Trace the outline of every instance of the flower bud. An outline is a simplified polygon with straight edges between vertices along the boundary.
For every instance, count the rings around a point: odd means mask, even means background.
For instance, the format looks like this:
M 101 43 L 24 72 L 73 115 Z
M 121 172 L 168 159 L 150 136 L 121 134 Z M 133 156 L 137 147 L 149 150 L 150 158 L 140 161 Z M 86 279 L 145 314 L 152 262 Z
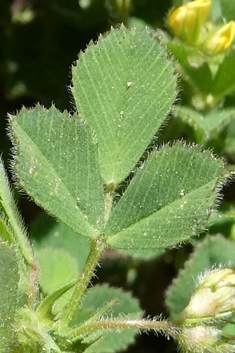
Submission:
M 206 273 L 201 279 L 198 286 L 187 307 L 183 310 L 178 319 L 183 324 L 187 324 L 199 322 L 204 322 L 218 319 L 219 320 L 229 316 L 234 313 L 235 309 L 235 269 L 224 268 L 222 269 L 216 269 Z
M 235 23 L 234 21 L 230 21 L 230 22 L 223 26 L 215 32 L 207 37 L 202 46 L 202 50 L 208 54 L 211 55 L 217 55 L 223 53 L 231 44 L 234 38 L 235 32 Z
M 188 44 L 195 45 L 200 35 L 201 26 L 202 26 L 210 10 L 211 6 L 211 0 L 194 0 L 196 1 L 189 2 L 182 6 L 178 8 L 170 14 L 169 19 L 169 24 L 174 34 L 180 38 L 181 40 L 186 41 Z
M 212 326 L 197 326 L 195 327 L 186 327 L 182 329 L 181 333 L 178 338 L 178 343 L 181 348 L 182 352 L 193 353 L 234 353 L 235 347 L 233 343 L 226 342 L 220 330 Z

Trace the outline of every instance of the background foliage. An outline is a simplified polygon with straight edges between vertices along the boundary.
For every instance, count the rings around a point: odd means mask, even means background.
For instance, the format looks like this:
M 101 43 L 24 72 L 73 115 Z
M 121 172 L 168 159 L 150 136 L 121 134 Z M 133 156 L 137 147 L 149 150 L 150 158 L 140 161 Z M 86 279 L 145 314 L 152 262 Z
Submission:
M 39 102 L 48 109 L 53 101 L 58 109 L 70 109 L 71 96 L 67 95 L 71 79 L 70 64 L 77 59 L 77 52 L 85 49 L 91 39 L 97 40 L 99 34 L 109 30 L 111 25 L 115 26 L 122 22 L 142 27 L 146 25 L 154 29 L 158 28 L 166 30 L 166 14 L 173 5 L 173 1 L 143 0 L 133 0 L 129 19 L 125 12 L 118 11 L 113 0 L 14 0 L 16 1 L 2 0 L 0 4 L 0 149 L 7 165 L 7 161 L 10 145 L 5 133 L 7 112 L 15 112 L 23 106 L 29 107 Z M 106 253 L 102 261 L 102 266 L 97 275 L 100 283 L 107 282 L 114 286 L 121 286 L 132 291 L 134 295 L 140 298 L 142 309 L 152 316 L 167 311 L 163 303 L 164 292 L 177 272 L 182 267 L 192 248 L 192 244 L 164 253 L 161 258 L 144 261 L 126 256 L 111 250 Z M 235 156 L 235 124 L 233 120 L 235 105 L 234 86 L 230 89 L 229 94 L 225 96 L 223 102 L 226 112 L 222 117 L 217 111 L 209 112 L 206 122 L 201 120 L 199 113 L 190 110 L 189 98 L 188 83 L 183 77 L 180 83 L 180 97 L 183 107 L 177 107 L 166 131 L 162 130 L 158 143 L 183 138 L 189 142 L 199 142 L 205 147 L 213 147 L 217 154 L 226 158 L 230 168 L 234 170 Z M 225 194 L 225 201 L 218 212 L 213 215 L 209 230 L 211 234 L 221 233 L 230 240 L 235 241 L 234 217 L 218 217 L 222 214 L 232 214 L 234 210 L 235 193 L 234 182 L 222 190 Z M 39 209 L 25 198 L 16 194 L 24 217 L 29 228 L 39 257 L 46 256 L 43 244 L 43 238 L 38 238 L 36 222 L 43 223 L 37 217 L 45 217 Z M 129 352 L 141 352 L 148 353 L 173 351 L 172 343 L 153 335 L 143 336 L 137 338 L 136 345 L 129 348 Z M 214 92 L 225 91 L 230 85 L 233 65 L 234 49 L 217 75 Z M 218 22 L 220 9 L 227 20 L 233 19 L 234 9 L 224 0 L 215 0 L 213 8 L 213 16 Z M 53 234 L 63 233 L 63 226 L 54 222 L 48 218 L 47 223 L 52 231 L 49 246 L 53 249 Z M 59 256 L 71 256 L 76 239 L 72 232 L 68 236 L 71 240 L 60 245 L 67 251 Z M 203 92 L 209 93 L 205 81 L 199 82 L 190 69 L 187 73 L 193 83 Z M 197 253 L 191 256 L 191 264 L 202 253 L 215 246 L 216 242 L 211 245 L 209 240 Z M 170 303 L 171 296 L 177 295 L 177 284 L 168 297 L 168 308 L 175 312 Z M 85 240 L 79 246 L 87 253 L 89 246 Z M 220 130 L 214 128 L 215 116 L 218 116 Z M 177 58 L 177 48 L 169 47 Z M 185 278 L 192 276 L 189 270 L 184 273 Z M 227 74 L 226 62 L 230 68 L 231 76 Z M 6 248 L 6 256 L 15 250 Z M 82 269 L 84 262 L 81 257 L 78 261 Z M 178 6 L 187 1 L 174 1 Z M 46 291 L 53 290 L 47 287 L 47 278 L 45 278 Z M 73 269 L 77 274 L 80 270 L 79 266 Z M 184 280 L 183 275 L 176 284 Z M 195 243 L 200 242 L 196 238 Z

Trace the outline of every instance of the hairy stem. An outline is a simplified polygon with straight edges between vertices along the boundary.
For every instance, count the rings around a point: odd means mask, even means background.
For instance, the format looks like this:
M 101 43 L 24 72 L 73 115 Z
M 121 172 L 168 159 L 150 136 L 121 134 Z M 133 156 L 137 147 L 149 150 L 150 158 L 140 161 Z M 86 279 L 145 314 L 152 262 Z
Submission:
M 72 296 L 64 310 L 62 314 L 61 321 L 67 324 L 70 322 L 77 310 L 81 303 L 83 297 L 86 291 L 91 279 L 93 276 L 97 265 L 101 255 L 106 246 L 102 239 L 95 239 L 91 241 L 91 247 L 90 251 L 85 267 L 81 276 L 76 285 Z
M 103 240 L 101 235 L 95 239 L 91 240 L 91 247 L 90 251 L 85 267 L 81 276 L 76 286 L 72 296 L 70 300 L 64 310 L 62 314 L 61 321 L 67 324 L 71 321 L 78 308 L 81 304 L 82 299 L 93 276 L 98 263 L 101 256 L 106 246 L 105 242 Z M 114 194 L 114 185 L 107 185 L 104 200 L 104 222 L 105 224 L 108 220 L 112 211 Z
M 0 205 L 1 217 L 6 218 L 10 229 L 11 229 L 12 237 L 11 241 L 15 241 L 20 251 L 19 250 L 20 255 L 26 262 L 31 268 L 32 272 L 30 279 L 30 288 L 28 294 L 28 305 L 33 308 L 35 296 L 37 291 L 37 282 L 40 271 L 39 267 L 36 260 L 35 260 L 32 248 L 28 239 L 26 229 L 24 228 L 23 221 L 19 213 L 9 185 L 8 181 L 1 158 L 0 159 Z M 27 278 L 27 270 L 24 260 L 20 264 L 22 270 Z
M 10 226 L 14 234 L 14 237 L 27 263 L 33 268 L 35 261 L 32 249 L 28 240 L 26 231 L 23 225 L 23 222 L 20 216 L 13 198 L 7 178 L 4 168 L 3 163 L 0 158 L 0 204 L 2 209 L 6 216 Z
M 169 336 L 176 338 L 180 332 L 180 329 L 171 322 L 165 320 L 161 321 L 140 319 L 134 320 L 128 319 L 114 320 L 107 320 L 91 323 L 85 324 L 70 331 L 69 336 L 70 339 L 74 339 L 84 335 L 89 334 L 95 331 L 104 330 L 119 329 L 132 328 L 145 331 L 151 331 L 160 332 Z

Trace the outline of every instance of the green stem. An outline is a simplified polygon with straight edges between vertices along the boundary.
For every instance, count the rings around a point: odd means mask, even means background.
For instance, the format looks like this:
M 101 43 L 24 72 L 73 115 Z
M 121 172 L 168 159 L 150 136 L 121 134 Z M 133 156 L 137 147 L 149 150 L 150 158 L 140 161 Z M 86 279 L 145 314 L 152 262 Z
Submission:
M 105 249 L 106 245 L 101 236 L 91 240 L 91 246 L 90 251 L 85 267 L 81 276 L 75 288 L 72 296 L 62 313 L 60 320 L 65 324 L 69 324 L 74 315 L 81 304 L 82 299 L 93 276 L 97 265 L 100 259 L 102 253 Z M 108 222 L 112 209 L 113 205 L 113 201 L 115 189 L 114 185 L 107 185 L 104 200 L 104 223 Z
M 26 262 L 31 268 L 32 272 L 30 280 L 30 287 L 28 295 L 28 305 L 33 307 L 34 303 L 35 296 L 37 289 L 36 285 L 40 271 L 39 267 L 34 257 L 33 251 L 27 236 L 27 233 L 23 225 L 23 221 L 19 213 L 11 191 L 1 158 L 0 159 L 0 205 L 2 209 L 3 217 L 5 216 L 6 218 L 12 233 L 12 241 L 15 241 L 20 250 L 19 252 Z M 27 275 L 27 271 L 24 260 L 21 264 L 23 272 Z
M 81 303 L 83 297 L 86 291 L 91 279 L 94 274 L 97 265 L 99 261 L 100 257 L 106 246 L 102 239 L 97 239 L 91 240 L 91 247 L 90 251 L 85 267 L 81 276 L 75 288 L 72 296 L 64 310 L 62 314 L 61 321 L 64 323 L 68 324 L 71 320 L 76 312 Z
M 148 320 L 142 319 L 137 320 L 125 319 L 118 320 L 112 320 L 100 321 L 98 322 L 85 324 L 70 331 L 68 337 L 73 340 L 78 338 L 78 336 L 83 336 L 91 333 L 95 331 L 104 330 L 119 329 L 132 328 L 140 330 L 160 332 L 175 338 L 179 335 L 180 329 L 171 322 L 165 321 L 167 320 L 161 321 Z
M 27 263 L 31 266 L 33 266 L 35 262 L 32 249 L 28 240 L 26 231 L 23 226 L 23 222 L 20 216 L 18 211 L 9 186 L 6 174 L 4 168 L 3 163 L 0 158 L 0 203 L 4 213 L 7 217 L 9 223 L 14 234 L 15 239 Z

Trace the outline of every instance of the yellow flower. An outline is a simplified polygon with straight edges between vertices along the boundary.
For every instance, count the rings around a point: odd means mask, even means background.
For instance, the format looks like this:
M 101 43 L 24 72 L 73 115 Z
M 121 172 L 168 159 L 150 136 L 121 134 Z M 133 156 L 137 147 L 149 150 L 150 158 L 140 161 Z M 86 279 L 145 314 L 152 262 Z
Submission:
M 208 54 L 213 55 L 215 55 L 223 53 L 231 44 L 234 38 L 235 34 L 235 23 L 234 21 L 230 21 L 230 22 L 222 27 L 212 34 L 207 37 L 202 46 L 202 50 Z
M 170 14 L 169 19 L 169 24 L 174 34 L 187 43 L 192 45 L 196 44 L 197 40 L 199 39 L 201 27 L 203 24 L 210 10 L 211 6 L 211 0 L 194 0 L 196 1 L 189 2 L 182 6 L 178 8 Z

